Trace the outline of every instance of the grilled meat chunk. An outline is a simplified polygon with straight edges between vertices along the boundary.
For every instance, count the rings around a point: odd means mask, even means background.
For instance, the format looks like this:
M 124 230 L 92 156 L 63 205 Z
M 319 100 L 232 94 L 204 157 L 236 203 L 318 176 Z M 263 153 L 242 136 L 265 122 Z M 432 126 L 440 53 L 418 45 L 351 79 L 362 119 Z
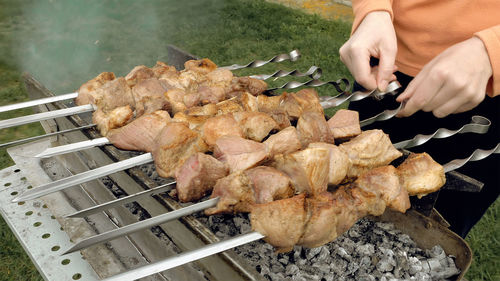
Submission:
M 280 109 L 280 104 L 282 100 L 282 95 L 273 96 L 259 95 L 256 98 L 258 111 L 269 113 L 270 112 Z
M 78 91 L 78 95 L 75 99 L 75 104 L 81 106 L 79 105 L 91 104 L 95 104 L 94 98 L 93 96 L 96 90 L 106 83 L 115 79 L 116 78 L 113 72 L 103 72 L 96 77 L 83 84 Z
M 169 122 L 162 130 L 155 140 L 156 145 L 152 152 L 153 154 L 155 166 L 159 176 L 164 177 L 173 177 L 177 169 L 193 154 L 199 152 L 206 152 L 208 147 L 201 137 L 199 133 L 190 129 L 188 124 L 183 122 Z
M 251 112 L 255 111 L 259 111 L 258 105 L 257 102 L 257 97 L 254 96 L 247 92 L 246 92 L 242 94 L 238 97 L 239 103 L 242 106 L 244 111 L 248 111 Z
M 125 79 L 130 88 L 134 87 L 138 82 L 139 82 L 143 80 L 148 79 L 155 77 L 155 74 L 153 70 L 143 65 L 141 65 L 134 67 L 125 77 Z
M 173 120 L 173 121 L 180 122 L 186 122 L 189 124 L 189 128 L 193 130 L 199 130 L 205 123 L 209 118 L 212 118 L 210 116 L 202 115 L 188 115 L 184 113 L 180 112 L 179 112 L 174 115 Z
M 412 196 L 416 195 L 420 198 L 428 194 L 436 191 L 445 184 L 446 179 L 443 167 L 432 159 L 427 153 L 422 153 L 416 154 L 412 153 L 408 157 L 397 169 L 401 181 L 403 186 L 408 192 Z
M 179 112 L 183 112 L 187 110 L 187 106 L 184 103 L 184 98 L 185 94 L 184 90 L 179 89 L 175 88 L 176 89 L 171 89 L 165 92 L 164 91 L 164 96 L 170 105 L 172 114 L 175 114 Z
M 286 174 L 291 178 L 292 184 L 296 191 L 301 193 L 305 193 L 313 195 L 326 191 L 329 178 L 329 173 L 330 151 L 327 149 L 319 147 L 315 147 L 313 148 L 309 148 L 289 154 L 280 154 L 275 156 L 271 165 Z
M 256 79 L 248 77 L 234 77 L 229 85 L 226 89 L 226 96 L 227 98 L 239 96 L 247 92 L 255 96 L 262 94 L 267 88 L 267 83 L 261 80 Z
M 359 120 L 359 115 L 357 111 L 348 110 L 344 109 L 339 109 L 328 121 L 328 125 L 332 133 L 334 138 L 338 141 L 343 141 L 348 140 L 360 134 L 361 134 L 361 130 Z
M 278 154 L 288 154 L 300 150 L 302 146 L 299 139 L 296 128 L 291 125 L 275 134 L 271 135 L 267 140 L 263 142 L 267 147 L 268 150 L 271 157 L 273 157 Z
M 218 139 L 223 136 L 233 136 L 244 137 L 243 132 L 238 123 L 234 118 L 232 114 L 225 114 L 210 118 L 205 122 L 201 130 L 203 139 L 207 143 L 209 147 L 214 147 Z
M 98 109 L 97 111 L 101 111 L 105 114 L 118 107 L 125 106 L 131 106 L 131 108 L 135 108 L 135 101 L 133 96 L 132 91 L 123 77 L 120 77 L 106 83 L 96 90 L 93 96 L 93 100 L 90 102 L 96 105 Z
M 233 75 L 231 71 L 224 69 L 217 69 L 205 75 L 206 80 L 204 81 L 198 86 L 197 93 L 199 96 L 202 104 L 213 103 L 217 103 L 226 99 L 226 88 L 232 83 Z
M 333 204 L 334 196 L 328 192 L 323 192 L 312 198 L 306 198 L 306 204 L 305 209 L 307 213 L 307 222 L 304 228 L 303 234 L 297 244 L 300 245 L 311 248 L 318 247 L 334 240 L 338 236 L 336 227 L 338 224 L 336 212 Z
M 176 188 L 178 197 L 181 202 L 191 202 L 200 199 L 206 195 L 211 191 L 218 180 L 228 175 L 229 171 L 228 167 L 223 163 L 211 156 L 203 153 L 198 152 L 189 157 L 179 169 L 175 172 L 176 184 Z
M 220 102 L 216 104 L 217 111 L 217 115 L 221 115 L 230 113 L 243 111 L 243 107 L 239 104 L 235 98 L 230 98 L 232 99 L 225 100 Z
M 304 207 L 306 203 L 305 194 L 301 194 L 296 196 L 263 204 L 257 204 L 252 207 L 252 211 L 250 216 L 252 229 L 260 233 L 265 236 L 264 240 L 277 248 L 277 252 L 287 252 L 293 249 L 293 246 L 297 244 L 303 235 L 306 226 L 307 216 L 307 212 Z
M 124 106 L 118 107 L 114 109 L 107 113 L 103 112 L 102 110 L 98 110 L 93 113 L 92 117 L 93 123 L 97 124 L 97 128 L 102 136 L 107 136 L 108 132 L 113 129 L 125 126 L 132 119 L 134 115 L 131 106 L 128 105 Z
M 124 126 L 111 130 L 107 135 L 107 137 L 113 145 L 121 149 L 149 152 L 153 151 L 156 144 L 155 143 L 156 138 L 161 131 L 171 119 L 167 111 L 159 110 L 152 113 L 143 115 Z
M 264 161 L 268 158 L 268 153 L 265 145 L 261 143 L 231 135 L 225 135 L 216 140 L 214 151 L 214 157 L 228 165 L 232 174 L 233 173 L 239 171 L 248 169 L 257 165 Z
M 334 185 L 342 183 L 346 176 L 349 169 L 351 165 L 350 161 L 346 153 L 337 146 L 327 143 L 320 142 L 314 143 L 309 144 L 308 148 L 313 148 L 318 147 L 328 149 L 330 153 L 329 161 L 329 168 L 328 183 Z
M 347 153 L 352 164 L 347 175 L 350 178 L 354 178 L 358 176 L 362 173 L 376 167 L 389 164 L 389 163 L 402 155 L 402 153 L 395 149 L 388 136 L 381 130 L 369 130 L 363 132 L 358 136 L 347 142 L 338 146 Z
M 155 77 L 159 79 L 165 78 L 165 79 L 178 77 L 179 73 L 176 69 L 175 66 L 171 66 L 164 63 L 165 62 L 157 61 L 156 65 L 155 66 L 151 68 L 153 72 Z
M 274 129 L 278 129 L 278 125 L 271 116 L 265 113 L 261 112 L 252 112 L 242 111 L 240 112 L 234 112 L 233 117 L 235 118 L 243 132 L 244 136 L 249 139 L 260 142 Z
M 146 113 L 150 113 L 159 110 L 170 110 L 170 104 L 164 95 L 166 89 L 158 79 L 154 78 L 139 80 L 132 89 L 133 97 L 134 95 L 136 115 L 140 116 Z
M 305 112 L 309 111 L 316 112 L 324 116 L 324 112 L 322 107 L 319 101 L 319 97 L 317 93 L 314 89 L 303 89 L 296 93 L 284 93 L 281 95 L 280 108 L 286 111 L 286 112 L 290 118 L 295 120 L 299 118 Z
M 207 74 L 210 72 L 214 71 L 217 67 L 217 65 L 209 59 L 208 58 L 204 58 L 200 60 L 189 60 L 184 63 L 185 70 L 187 71 L 191 71 L 203 74 Z
M 297 125 L 297 130 L 302 146 L 306 148 L 309 143 L 317 142 L 334 143 L 334 139 L 332 134 L 325 119 L 324 115 L 317 112 L 311 111 L 307 111 L 302 114 L 298 120 Z
M 290 184 L 290 179 L 285 175 L 279 171 L 273 168 L 264 166 L 260 166 L 244 171 L 239 171 L 217 181 L 211 196 L 211 198 L 220 197 L 216 207 L 208 209 L 205 213 L 209 215 L 221 213 L 244 212 L 250 212 L 254 204 L 259 204 L 271 202 L 275 200 L 288 198 L 294 194 Z

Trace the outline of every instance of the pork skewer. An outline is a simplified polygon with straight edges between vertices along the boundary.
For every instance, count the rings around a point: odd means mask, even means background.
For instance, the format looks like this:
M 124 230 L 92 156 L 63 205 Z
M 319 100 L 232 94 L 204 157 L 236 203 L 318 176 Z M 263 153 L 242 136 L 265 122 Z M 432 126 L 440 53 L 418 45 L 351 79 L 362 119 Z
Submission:
M 412 155 L 405 160 L 397 169 L 400 175 L 399 185 L 403 186 L 405 191 L 410 195 L 414 195 L 423 196 L 428 193 L 433 192 L 444 184 L 444 173 L 460 167 L 458 165 L 452 166 L 458 161 L 462 161 L 462 164 L 468 161 L 475 161 L 480 160 L 494 153 L 500 153 L 500 144 L 495 148 L 488 151 L 477 149 L 468 159 L 454 160 L 444 165 L 444 168 L 435 162 L 426 153 Z M 136 223 L 122 231 L 114 230 L 83 240 L 67 251 L 69 253 L 95 244 L 104 242 L 119 236 L 118 233 L 124 235 L 146 228 L 151 227 L 160 220 L 163 223 L 171 219 L 176 219 L 188 213 L 187 210 L 197 210 L 192 212 L 193 213 L 199 210 L 198 206 L 204 206 L 211 209 L 206 213 L 210 215 L 218 213 L 217 208 L 220 210 L 219 203 L 228 200 L 223 198 L 228 196 L 233 204 L 240 204 L 234 203 L 241 199 L 232 198 L 230 193 L 218 193 L 214 190 L 211 199 L 174 211 L 158 216 L 154 220 L 149 219 Z M 392 201 L 386 204 L 400 211 L 406 210 L 409 206 L 409 203 L 399 199 L 405 199 L 398 196 L 390 196 Z M 226 177 L 230 180 L 217 182 L 216 189 L 221 186 L 224 187 L 234 183 L 239 184 L 231 176 Z M 251 192 L 255 197 L 259 196 L 257 191 L 245 191 L 244 187 L 236 186 L 235 188 L 239 190 L 237 197 L 243 198 L 247 197 L 240 192 Z M 244 207 L 234 208 L 225 205 L 226 211 L 241 211 L 248 212 L 246 205 Z M 389 186 L 391 177 L 385 178 L 383 176 L 382 181 Z M 362 172 L 361 177 L 365 177 L 373 171 Z M 384 172 L 388 172 L 381 168 L 375 168 L 374 170 L 380 169 Z M 317 175 L 311 177 L 318 179 Z M 270 180 L 263 180 L 270 183 Z M 393 190 L 392 192 L 401 193 Z
M 76 98 L 78 97 L 78 92 L 73 92 L 75 93 L 71 93 L 45 98 L 24 102 L 2 106 L 0 106 L 0 113 L 18 109 L 30 107 L 64 100 Z M 266 61 L 260 60 L 256 60 L 249 63 L 245 65 L 240 65 L 234 64 L 229 66 L 221 67 L 222 69 L 235 70 L 245 68 L 254 68 L 263 66 L 269 63 L 277 63 L 288 60 L 295 61 L 300 58 L 300 54 L 298 50 L 293 50 L 287 54 L 283 54 L 277 55 L 270 59 Z
M 110 164 L 97 169 L 63 179 L 46 184 L 34 189 L 27 191 L 14 199 L 13 202 L 25 201 L 26 200 L 34 199 L 47 194 L 64 189 L 68 187 L 80 184 L 90 180 L 94 179 L 110 174 L 114 172 L 119 171 L 138 165 L 152 162 L 153 158 L 151 153 L 147 153 L 140 156 L 134 158 L 126 159 L 127 163 L 134 163 L 134 161 L 138 161 L 136 165 L 130 164 L 124 166 L 123 161 L 116 163 Z M 98 141 L 105 139 L 97 139 Z
M 208 245 L 196 250 L 189 251 L 161 261 L 150 264 L 140 268 L 131 270 L 111 277 L 104 280 L 133 280 L 176 267 L 199 259 L 211 255 L 248 243 L 264 238 L 266 236 L 256 231 L 254 231 L 249 233 L 240 235 L 230 239 Z M 470 158 L 470 161 L 474 161 L 482 159 L 493 153 L 500 153 L 500 142 L 495 148 L 486 152 L 480 149 L 475 150 L 473 154 Z M 476 159 L 473 155 L 478 153 L 482 155 Z M 380 213 L 381 210 L 374 210 L 374 212 Z M 454 160 L 444 165 L 446 166 L 456 160 Z M 448 171 L 454 170 L 451 167 Z M 318 218 L 318 223 L 322 219 Z
M 392 81 L 388 86 L 387 92 L 380 92 L 376 90 L 371 91 L 359 92 L 359 91 L 354 93 L 338 97 L 339 98 L 331 97 L 320 97 L 320 105 L 325 109 L 335 107 L 349 100 L 353 101 L 357 101 L 370 96 L 383 96 L 387 94 L 393 94 L 399 89 L 399 85 L 396 81 Z M 67 153 L 72 152 L 78 151 L 98 146 L 109 144 L 112 143 L 105 137 L 103 137 L 98 139 L 86 141 L 54 147 L 48 148 L 42 152 L 34 156 L 38 158 L 45 158 Z

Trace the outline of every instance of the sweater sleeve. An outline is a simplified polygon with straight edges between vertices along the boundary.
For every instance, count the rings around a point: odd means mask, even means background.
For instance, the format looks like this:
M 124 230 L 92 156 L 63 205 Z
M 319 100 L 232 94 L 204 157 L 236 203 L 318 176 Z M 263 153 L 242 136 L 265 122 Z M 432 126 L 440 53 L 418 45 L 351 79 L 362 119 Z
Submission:
M 493 73 L 492 78 L 489 83 L 487 90 L 487 94 L 492 97 L 500 95 L 500 24 L 492 27 L 485 29 L 474 34 L 482 40 L 487 50 L 492 68 Z
M 352 3 L 353 11 L 354 15 L 354 19 L 352 27 L 351 34 L 355 31 L 367 14 L 374 11 L 386 11 L 390 13 L 391 19 L 393 19 L 392 0 L 353 0 Z

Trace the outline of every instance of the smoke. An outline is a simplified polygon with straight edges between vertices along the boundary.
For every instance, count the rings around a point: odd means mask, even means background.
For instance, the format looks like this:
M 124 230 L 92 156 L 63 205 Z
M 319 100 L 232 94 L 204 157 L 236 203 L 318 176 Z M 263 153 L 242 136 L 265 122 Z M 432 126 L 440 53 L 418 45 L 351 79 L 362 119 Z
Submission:
M 165 38 L 166 34 L 160 30 L 160 16 L 156 10 L 162 1 L 134 1 L 130 0 L 114 1 L 96 1 L 41 0 L 22 5 L 22 21 L 12 41 L 11 53 L 20 70 L 28 72 L 54 92 L 60 94 L 74 91 L 84 82 L 94 77 L 99 73 L 105 71 L 112 71 L 119 76 L 123 76 L 137 64 L 153 65 L 156 60 L 164 60 L 166 53 L 166 44 L 161 42 L 160 38 Z

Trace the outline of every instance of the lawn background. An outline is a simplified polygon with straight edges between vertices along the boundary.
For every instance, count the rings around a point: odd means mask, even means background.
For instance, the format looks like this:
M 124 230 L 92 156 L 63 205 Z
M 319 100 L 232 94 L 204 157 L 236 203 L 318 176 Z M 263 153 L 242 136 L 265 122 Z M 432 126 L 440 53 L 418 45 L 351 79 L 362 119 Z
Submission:
M 319 17 L 260 0 L 234 0 L 148 1 L 114 0 L 100 1 L 28 0 L 24 1 L 0 0 L 0 105 L 18 102 L 28 98 L 21 80 L 21 72 L 29 72 L 50 89 L 60 94 L 74 91 L 84 82 L 104 71 L 113 71 L 119 76 L 123 76 L 136 65 L 152 66 L 158 60 L 166 61 L 166 44 L 173 44 L 201 57 L 209 57 L 219 65 L 242 63 L 258 58 L 263 59 L 295 49 L 301 50 L 302 58 L 296 63 L 280 63 L 279 68 L 291 70 L 296 68 L 305 72 L 312 64 L 320 67 L 324 70 L 323 80 L 335 80 L 341 77 L 353 79 L 338 58 L 338 49 L 349 37 L 350 23 L 341 21 L 328 21 Z M 474 251 L 474 262 L 467 276 L 468 280 L 500 280 L 499 237 L 500 231 L 499 220 L 500 204 L 498 200 L 466 239 Z M 41 280 L 40 276 L 4 221 L 0 218 L 0 280 Z M 0 131 L 0 143 L 42 133 L 41 127 L 37 123 Z M 256 70 L 242 70 L 237 74 L 262 73 L 271 73 L 279 67 L 275 64 Z M 13 164 L 4 150 L 0 150 L 0 170 Z M 28 114 L 30 109 L 0 114 L 2 119 Z M 330 86 L 320 87 L 320 95 L 330 95 L 334 90 Z M 288 79 L 281 79 L 271 83 L 280 86 Z

